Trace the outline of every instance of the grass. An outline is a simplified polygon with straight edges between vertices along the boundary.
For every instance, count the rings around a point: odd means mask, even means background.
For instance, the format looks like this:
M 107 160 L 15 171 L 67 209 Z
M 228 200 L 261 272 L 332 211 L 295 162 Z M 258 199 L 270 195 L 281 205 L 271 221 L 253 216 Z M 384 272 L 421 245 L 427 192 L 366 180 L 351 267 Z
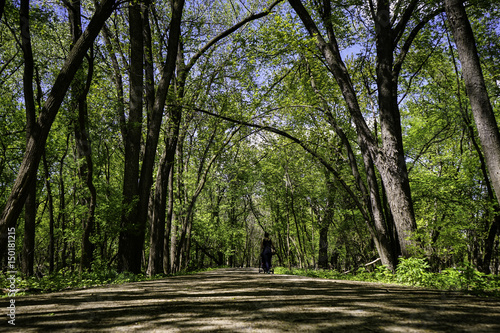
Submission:
M 79 289 L 111 284 L 121 284 L 129 282 L 134 282 L 163 279 L 170 276 L 189 275 L 198 273 L 204 271 L 209 271 L 217 268 L 206 268 L 206 269 L 183 271 L 173 274 L 160 274 L 149 277 L 143 274 L 133 274 L 128 272 L 120 273 L 111 269 L 105 269 L 90 271 L 79 272 L 66 270 L 61 270 L 52 274 L 44 276 L 40 278 L 34 277 L 27 277 L 17 274 L 15 282 L 16 296 L 27 295 L 37 293 L 42 293 L 53 292 L 70 289 Z M 0 288 L 3 292 L 0 297 L 10 297 L 9 292 L 11 283 L 10 276 L 0 272 Z
M 288 269 L 281 267 L 275 267 L 275 274 L 281 274 L 296 275 L 320 278 L 385 283 L 429 288 L 434 289 L 460 291 L 476 295 L 500 297 L 500 276 L 491 274 L 487 275 L 476 270 L 469 264 L 464 264 L 459 267 L 446 269 L 439 273 L 435 273 L 429 272 L 429 267 L 427 263 L 424 259 L 415 258 L 401 259 L 395 273 L 392 272 L 384 266 L 378 266 L 372 273 L 363 268 L 358 269 L 356 272 L 346 274 L 333 270 L 320 270 Z
M 360 281 L 396 284 L 446 290 L 461 291 L 478 295 L 500 297 L 500 277 L 496 275 L 487 275 L 477 271 L 470 264 L 464 264 L 459 267 L 446 269 L 439 273 L 429 272 L 429 266 L 424 259 L 415 258 L 401 259 L 395 274 L 383 266 L 379 266 L 371 273 L 362 267 L 353 273 L 346 274 L 333 270 L 323 270 L 287 269 L 279 266 L 274 269 L 275 274 L 299 275 L 319 278 Z M 16 295 L 22 295 L 52 292 L 69 289 L 78 289 L 104 285 L 162 279 L 171 276 L 195 274 L 199 272 L 213 270 L 218 268 L 208 268 L 200 270 L 190 270 L 168 275 L 161 274 L 150 277 L 143 274 L 121 273 L 108 268 L 94 267 L 93 271 L 78 272 L 66 270 L 61 270 L 57 272 L 40 278 L 16 276 L 15 286 L 17 290 Z M 0 273 L 0 287 L 3 291 L 2 297 L 9 297 L 9 287 L 11 283 L 7 275 Z

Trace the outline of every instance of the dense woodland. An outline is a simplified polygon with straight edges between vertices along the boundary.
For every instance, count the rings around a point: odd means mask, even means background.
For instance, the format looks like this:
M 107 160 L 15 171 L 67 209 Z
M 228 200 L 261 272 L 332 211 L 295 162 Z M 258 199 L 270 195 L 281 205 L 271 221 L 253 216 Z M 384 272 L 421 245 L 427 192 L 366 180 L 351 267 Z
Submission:
M 277 250 L 273 264 L 288 267 L 311 267 L 349 271 L 377 259 L 393 271 L 400 257 L 426 258 L 433 272 L 466 263 L 483 272 L 498 274 L 500 263 L 500 136 L 497 125 L 500 118 L 500 2 L 490 0 L 356 0 L 222 1 L 2 0 L 0 6 L 0 259 L 2 270 L 8 270 L 7 237 L 15 229 L 16 265 L 25 275 L 44 275 L 62 270 L 83 271 L 112 267 L 119 272 L 157 274 L 210 266 L 258 266 L 262 234 L 269 232 Z

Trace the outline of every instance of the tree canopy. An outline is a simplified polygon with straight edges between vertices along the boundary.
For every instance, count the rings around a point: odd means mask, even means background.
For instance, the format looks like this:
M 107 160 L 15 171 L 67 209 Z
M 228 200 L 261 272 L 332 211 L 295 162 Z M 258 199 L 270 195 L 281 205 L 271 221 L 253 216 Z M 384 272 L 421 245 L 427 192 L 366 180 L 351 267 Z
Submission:
M 15 230 L 16 264 L 26 275 L 44 275 L 63 270 L 96 270 L 108 268 L 152 275 L 209 266 L 257 266 L 264 232 L 270 233 L 276 248 L 275 265 L 353 271 L 378 258 L 384 266 L 395 272 L 399 257 L 426 259 L 434 272 L 465 263 L 483 272 L 499 274 L 500 260 L 500 145 L 498 126 L 500 115 L 500 4 L 490 1 L 367 0 L 187 1 L 51 1 L 6 0 L 0 7 L 0 268 L 8 270 L 7 241 L 9 231 Z

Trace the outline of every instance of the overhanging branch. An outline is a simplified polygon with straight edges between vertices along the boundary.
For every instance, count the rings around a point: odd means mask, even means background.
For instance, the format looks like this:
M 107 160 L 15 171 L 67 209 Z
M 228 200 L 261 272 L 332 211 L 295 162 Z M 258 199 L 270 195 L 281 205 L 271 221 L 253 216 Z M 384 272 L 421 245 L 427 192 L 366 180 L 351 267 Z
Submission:
M 345 182 L 341 177 L 338 171 L 320 155 L 301 140 L 295 137 L 287 132 L 270 126 L 251 123 L 246 121 L 240 120 L 214 113 L 209 111 L 194 107 L 183 106 L 183 108 L 188 108 L 198 112 L 222 119 L 226 121 L 245 126 L 260 129 L 269 132 L 274 133 L 286 138 L 299 145 L 307 152 L 314 157 L 335 176 L 342 186 L 353 200 L 365 219 L 369 222 L 371 220 L 369 215 L 352 189 Z

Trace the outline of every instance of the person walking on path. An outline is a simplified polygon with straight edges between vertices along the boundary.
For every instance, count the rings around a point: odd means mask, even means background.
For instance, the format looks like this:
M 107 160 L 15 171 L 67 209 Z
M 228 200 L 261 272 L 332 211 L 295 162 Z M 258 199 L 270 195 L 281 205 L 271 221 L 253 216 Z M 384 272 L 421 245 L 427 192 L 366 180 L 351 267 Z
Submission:
M 269 233 L 265 232 L 263 242 L 262 240 L 261 247 L 261 252 L 262 264 L 264 272 L 265 273 L 270 274 L 272 255 L 274 254 L 275 250 L 274 246 L 270 238 L 269 237 Z

